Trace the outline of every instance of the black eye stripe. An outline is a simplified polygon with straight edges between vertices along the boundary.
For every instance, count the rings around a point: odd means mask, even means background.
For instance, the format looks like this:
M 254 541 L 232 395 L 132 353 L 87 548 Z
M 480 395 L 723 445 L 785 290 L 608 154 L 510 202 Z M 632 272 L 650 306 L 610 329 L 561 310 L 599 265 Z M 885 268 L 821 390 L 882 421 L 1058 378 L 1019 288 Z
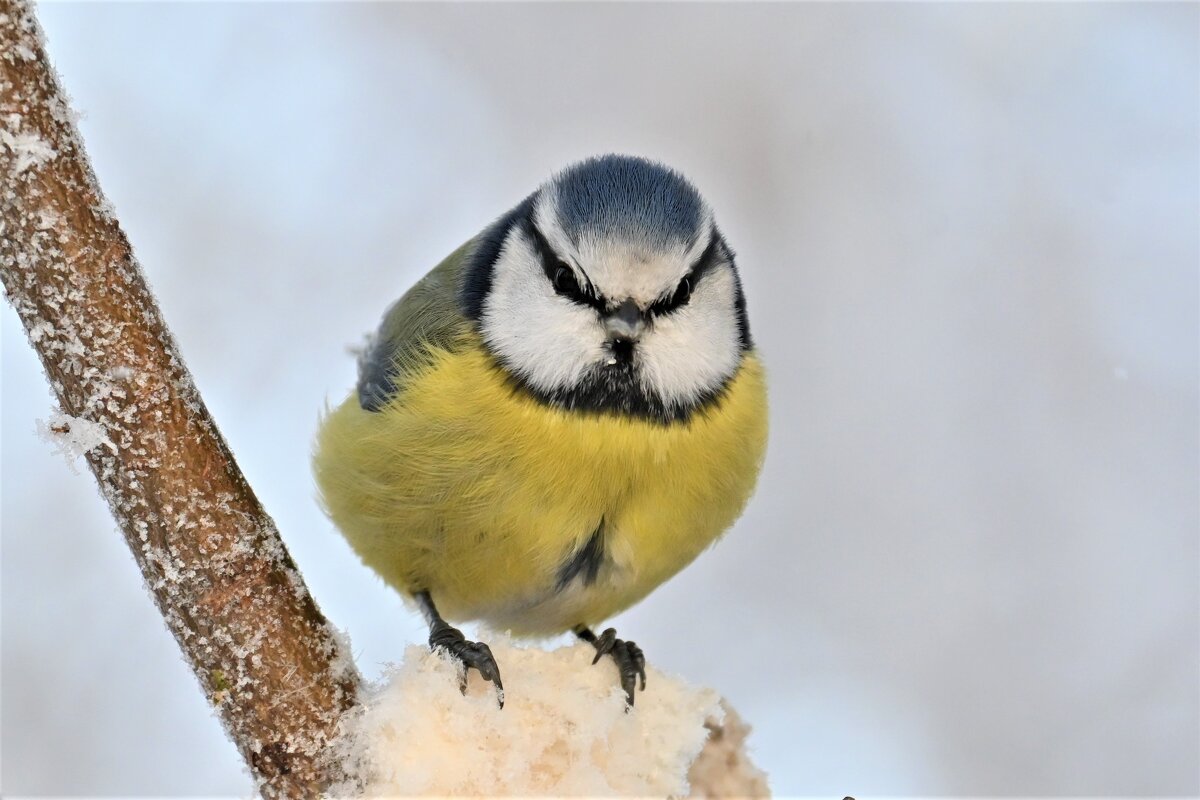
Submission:
M 523 220 L 521 226 L 533 243 L 536 252 L 541 260 L 544 273 L 556 293 L 576 303 L 594 308 L 602 312 L 606 311 L 606 301 L 598 295 L 590 281 L 584 274 L 585 285 L 580 286 L 577 274 L 567 261 L 558 256 L 530 215 Z M 660 299 L 651 306 L 649 312 L 656 315 L 670 313 L 687 304 L 701 279 L 716 265 L 722 256 L 730 256 L 720 233 L 714 227 L 710 233 L 708 244 L 676 287 L 670 296 Z M 565 279 L 568 272 L 571 279 Z
M 576 303 L 601 310 L 605 309 L 603 299 L 598 298 L 592 285 L 585 275 L 586 285 L 580 286 L 577 275 L 568 263 L 556 254 L 546 238 L 533 222 L 532 218 L 527 218 L 524 222 L 523 228 L 534 244 L 534 248 L 541 260 L 544 273 L 556 292 Z M 569 282 L 560 279 L 560 269 L 566 269 L 571 275 L 573 280 Z
M 710 271 L 718 261 L 721 245 L 721 237 L 714 230 L 705 249 L 696 260 L 669 297 L 663 298 L 659 300 L 651 306 L 651 312 L 655 314 L 666 314 L 674 311 L 688 303 L 702 277 Z

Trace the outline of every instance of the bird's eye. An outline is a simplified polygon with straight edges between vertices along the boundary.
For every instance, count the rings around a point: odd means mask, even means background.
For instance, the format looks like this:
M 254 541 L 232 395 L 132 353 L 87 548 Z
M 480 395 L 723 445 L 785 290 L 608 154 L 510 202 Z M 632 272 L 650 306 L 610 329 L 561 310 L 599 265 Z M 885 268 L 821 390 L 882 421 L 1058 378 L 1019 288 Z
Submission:
M 670 302 L 671 307 L 677 307 L 687 302 L 690 297 L 692 289 L 690 278 L 685 276 L 679 284 Z
M 579 293 L 579 285 L 574 273 L 566 264 L 560 264 L 557 268 L 554 274 L 553 284 L 556 291 L 560 294 L 571 295 Z
M 661 298 L 650 307 L 651 312 L 658 315 L 671 313 L 688 302 L 692 292 L 692 282 L 690 277 L 686 276 L 681 279 L 673 294 L 668 298 Z

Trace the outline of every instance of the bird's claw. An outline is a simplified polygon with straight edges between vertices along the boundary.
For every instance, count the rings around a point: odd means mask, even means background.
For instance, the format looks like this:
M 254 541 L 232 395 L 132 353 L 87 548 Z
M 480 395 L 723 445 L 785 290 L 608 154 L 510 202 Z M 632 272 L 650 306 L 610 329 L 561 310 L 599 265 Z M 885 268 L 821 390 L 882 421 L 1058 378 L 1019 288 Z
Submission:
M 429 646 L 433 651 L 441 650 L 464 666 L 460 678 L 460 689 L 465 696 L 467 687 L 467 670 L 473 668 L 477 670 L 483 679 L 496 685 L 499 708 L 504 707 L 504 691 L 498 667 L 487 643 L 468 641 L 459 630 L 443 622 L 433 626 L 429 638 Z
M 643 652 L 634 642 L 618 639 L 614 628 L 608 628 L 591 642 L 597 651 L 592 663 L 595 665 L 605 655 L 611 655 L 618 667 L 621 685 L 625 692 L 628 706 L 634 706 L 636 688 L 640 678 L 640 689 L 644 692 L 646 685 L 645 658 Z
M 611 653 L 619 640 L 616 637 L 616 632 L 614 628 L 608 628 L 602 632 L 600 636 L 593 641 L 594 646 L 597 651 L 592 663 L 594 665 L 605 655 Z

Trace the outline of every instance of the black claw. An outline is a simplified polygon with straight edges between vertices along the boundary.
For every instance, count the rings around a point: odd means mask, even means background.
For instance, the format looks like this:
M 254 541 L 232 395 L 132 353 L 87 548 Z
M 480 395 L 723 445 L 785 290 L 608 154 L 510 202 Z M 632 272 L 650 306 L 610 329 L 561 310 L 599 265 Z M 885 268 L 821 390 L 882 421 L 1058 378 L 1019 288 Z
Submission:
M 635 692 L 640 677 L 640 687 L 644 692 L 646 684 L 645 659 L 643 652 L 634 642 L 617 639 L 615 629 L 611 628 L 604 630 L 598 638 L 587 628 L 577 629 L 577 636 L 593 644 L 597 651 L 592 663 L 596 664 L 605 655 L 611 655 L 618 668 L 621 685 L 626 694 L 628 707 L 633 707 L 635 700 Z
M 644 692 L 646 685 L 645 658 L 642 650 L 632 642 L 626 642 L 626 647 L 629 652 L 638 675 L 640 679 L 640 688 Z
M 597 651 L 592 663 L 595 665 L 604 655 L 611 654 L 619 641 L 616 637 L 616 631 L 612 628 L 607 628 L 599 637 L 592 642 Z
M 499 707 L 504 708 L 504 691 L 498 666 L 487 644 L 468 641 L 460 631 L 442 621 L 438 621 L 432 626 L 428 645 L 434 650 L 441 650 L 463 665 L 463 671 L 460 678 L 460 689 L 465 695 L 467 687 L 467 670 L 475 668 L 484 680 L 495 683 Z

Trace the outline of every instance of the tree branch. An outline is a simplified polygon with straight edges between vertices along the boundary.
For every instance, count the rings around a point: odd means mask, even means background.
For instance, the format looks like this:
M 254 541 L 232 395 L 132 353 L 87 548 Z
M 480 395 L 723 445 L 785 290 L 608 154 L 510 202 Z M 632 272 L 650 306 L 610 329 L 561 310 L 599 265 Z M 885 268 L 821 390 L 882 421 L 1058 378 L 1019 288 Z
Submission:
M 0 0 L 0 154 L 4 179 L 0 191 L 0 274 L 6 294 L 23 322 L 64 412 L 93 432 L 98 425 L 107 442 L 85 454 L 163 616 L 267 797 L 315 796 L 338 775 L 321 757 L 342 712 L 355 702 L 359 676 L 304 585 L 274 525 L 247 484 L 199 396 L 113 213 L 105 202 L 88 163 L 65 98 L 47 61 L 32 7 L 20 0 Z

